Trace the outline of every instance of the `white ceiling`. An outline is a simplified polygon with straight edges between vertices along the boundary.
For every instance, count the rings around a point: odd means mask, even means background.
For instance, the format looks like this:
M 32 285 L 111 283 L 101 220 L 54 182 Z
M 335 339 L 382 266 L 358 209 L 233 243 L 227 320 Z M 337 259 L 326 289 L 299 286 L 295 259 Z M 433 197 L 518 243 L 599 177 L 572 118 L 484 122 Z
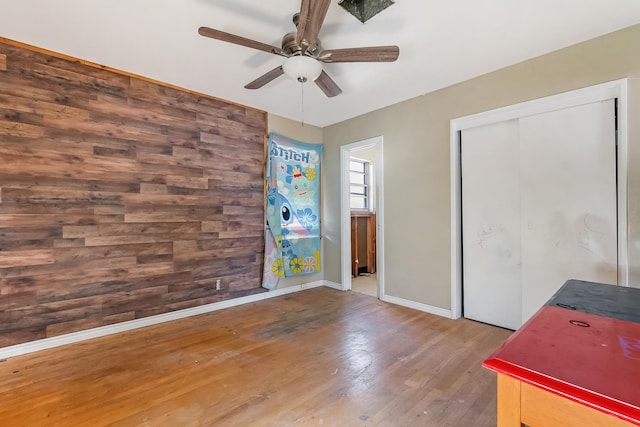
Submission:
M 203 37 L 196 32 L 200 26 L 207 26 L 278 46 L 283 34 L 294 30 L 292 15 L 300 9 L 300 0 L 0 0 L 0 36 L 141 75 L 322 127 L 404 100 L 564 47 L 640 22 L 640 0 L 400 0 L 364 24 L 338 6 L 338 0 L 332 0 L 320 37 L 325 49 L 394 44 L 400 46 L 400 58 L 394 63 L 358 63 L 324 64 L 325 69 L 344 91 L 336 97 L 328 98 L 313 84 L 304 84 L 304 95 L 299 83 L 282 76 L 258 90 L 243 89 L 245 84 L 281 64 L 283 57 Z

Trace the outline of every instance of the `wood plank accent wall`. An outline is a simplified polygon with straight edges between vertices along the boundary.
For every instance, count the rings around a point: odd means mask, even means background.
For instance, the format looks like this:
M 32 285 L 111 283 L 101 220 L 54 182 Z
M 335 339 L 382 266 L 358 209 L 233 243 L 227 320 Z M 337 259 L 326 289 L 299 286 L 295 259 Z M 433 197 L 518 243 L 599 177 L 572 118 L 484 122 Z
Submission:
M 187 308 L 263 291 L 260 287 L 263 252 L 264 185 L 263 180 L 266 113 L 141 78 L 117 72 L 2 40 L 0 47 L 0 347 Z M 216 290 L 216 280 L 221 279 L 221 290 Z

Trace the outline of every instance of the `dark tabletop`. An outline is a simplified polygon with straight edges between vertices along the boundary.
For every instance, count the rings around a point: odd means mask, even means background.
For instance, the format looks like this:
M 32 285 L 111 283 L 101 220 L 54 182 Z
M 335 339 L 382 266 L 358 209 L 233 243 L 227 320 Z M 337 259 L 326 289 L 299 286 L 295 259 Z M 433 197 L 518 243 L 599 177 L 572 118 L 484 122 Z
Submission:
M 558 307 L 598 315 L 615 319 L 640 323 L 640 289 L 578 280 L 568 280 L 552 297 L 545 305 Z

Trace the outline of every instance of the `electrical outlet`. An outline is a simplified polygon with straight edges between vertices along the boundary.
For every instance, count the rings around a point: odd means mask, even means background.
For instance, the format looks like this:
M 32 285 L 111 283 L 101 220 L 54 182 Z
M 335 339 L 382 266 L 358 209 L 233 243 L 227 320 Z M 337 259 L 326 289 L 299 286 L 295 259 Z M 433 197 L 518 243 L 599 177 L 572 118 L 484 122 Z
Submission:
M 220 290 L 221 288 L 221 283 L 220 279 L 217 279 L 216 282 L 216 290 Z

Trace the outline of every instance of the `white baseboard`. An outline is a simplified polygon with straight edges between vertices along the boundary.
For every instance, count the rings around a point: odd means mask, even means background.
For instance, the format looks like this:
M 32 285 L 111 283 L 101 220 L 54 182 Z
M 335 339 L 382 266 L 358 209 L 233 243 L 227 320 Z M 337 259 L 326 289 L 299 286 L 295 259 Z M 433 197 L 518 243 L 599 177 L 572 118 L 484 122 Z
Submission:
M 344 290 L 343 286 L 339 283 L 334 282 L 326 280 L 323 280 L 322 282 L 323 286 L 343 291 Z
M 451 310 L 444 309 L 439 307 L 429 305 L 413 301 L 387 295 L 383 295 L 380 299 L 385 302 L 391 303 L 414 309 L 436 315 L 448 318 L 451 318 Z
M 0 348 L 0 360 L 25 354 L 64 345 L 126 331 L 207 313 L 236 306 L 259 301 L 321 286 L 327 286 L 333 288 L 342 289 L 340 285 L 327 281 L 322 280 L 269 291 L 244 297 L 240 297 L 200 306 L 143 318 L 95 328 L 11 346 Z

